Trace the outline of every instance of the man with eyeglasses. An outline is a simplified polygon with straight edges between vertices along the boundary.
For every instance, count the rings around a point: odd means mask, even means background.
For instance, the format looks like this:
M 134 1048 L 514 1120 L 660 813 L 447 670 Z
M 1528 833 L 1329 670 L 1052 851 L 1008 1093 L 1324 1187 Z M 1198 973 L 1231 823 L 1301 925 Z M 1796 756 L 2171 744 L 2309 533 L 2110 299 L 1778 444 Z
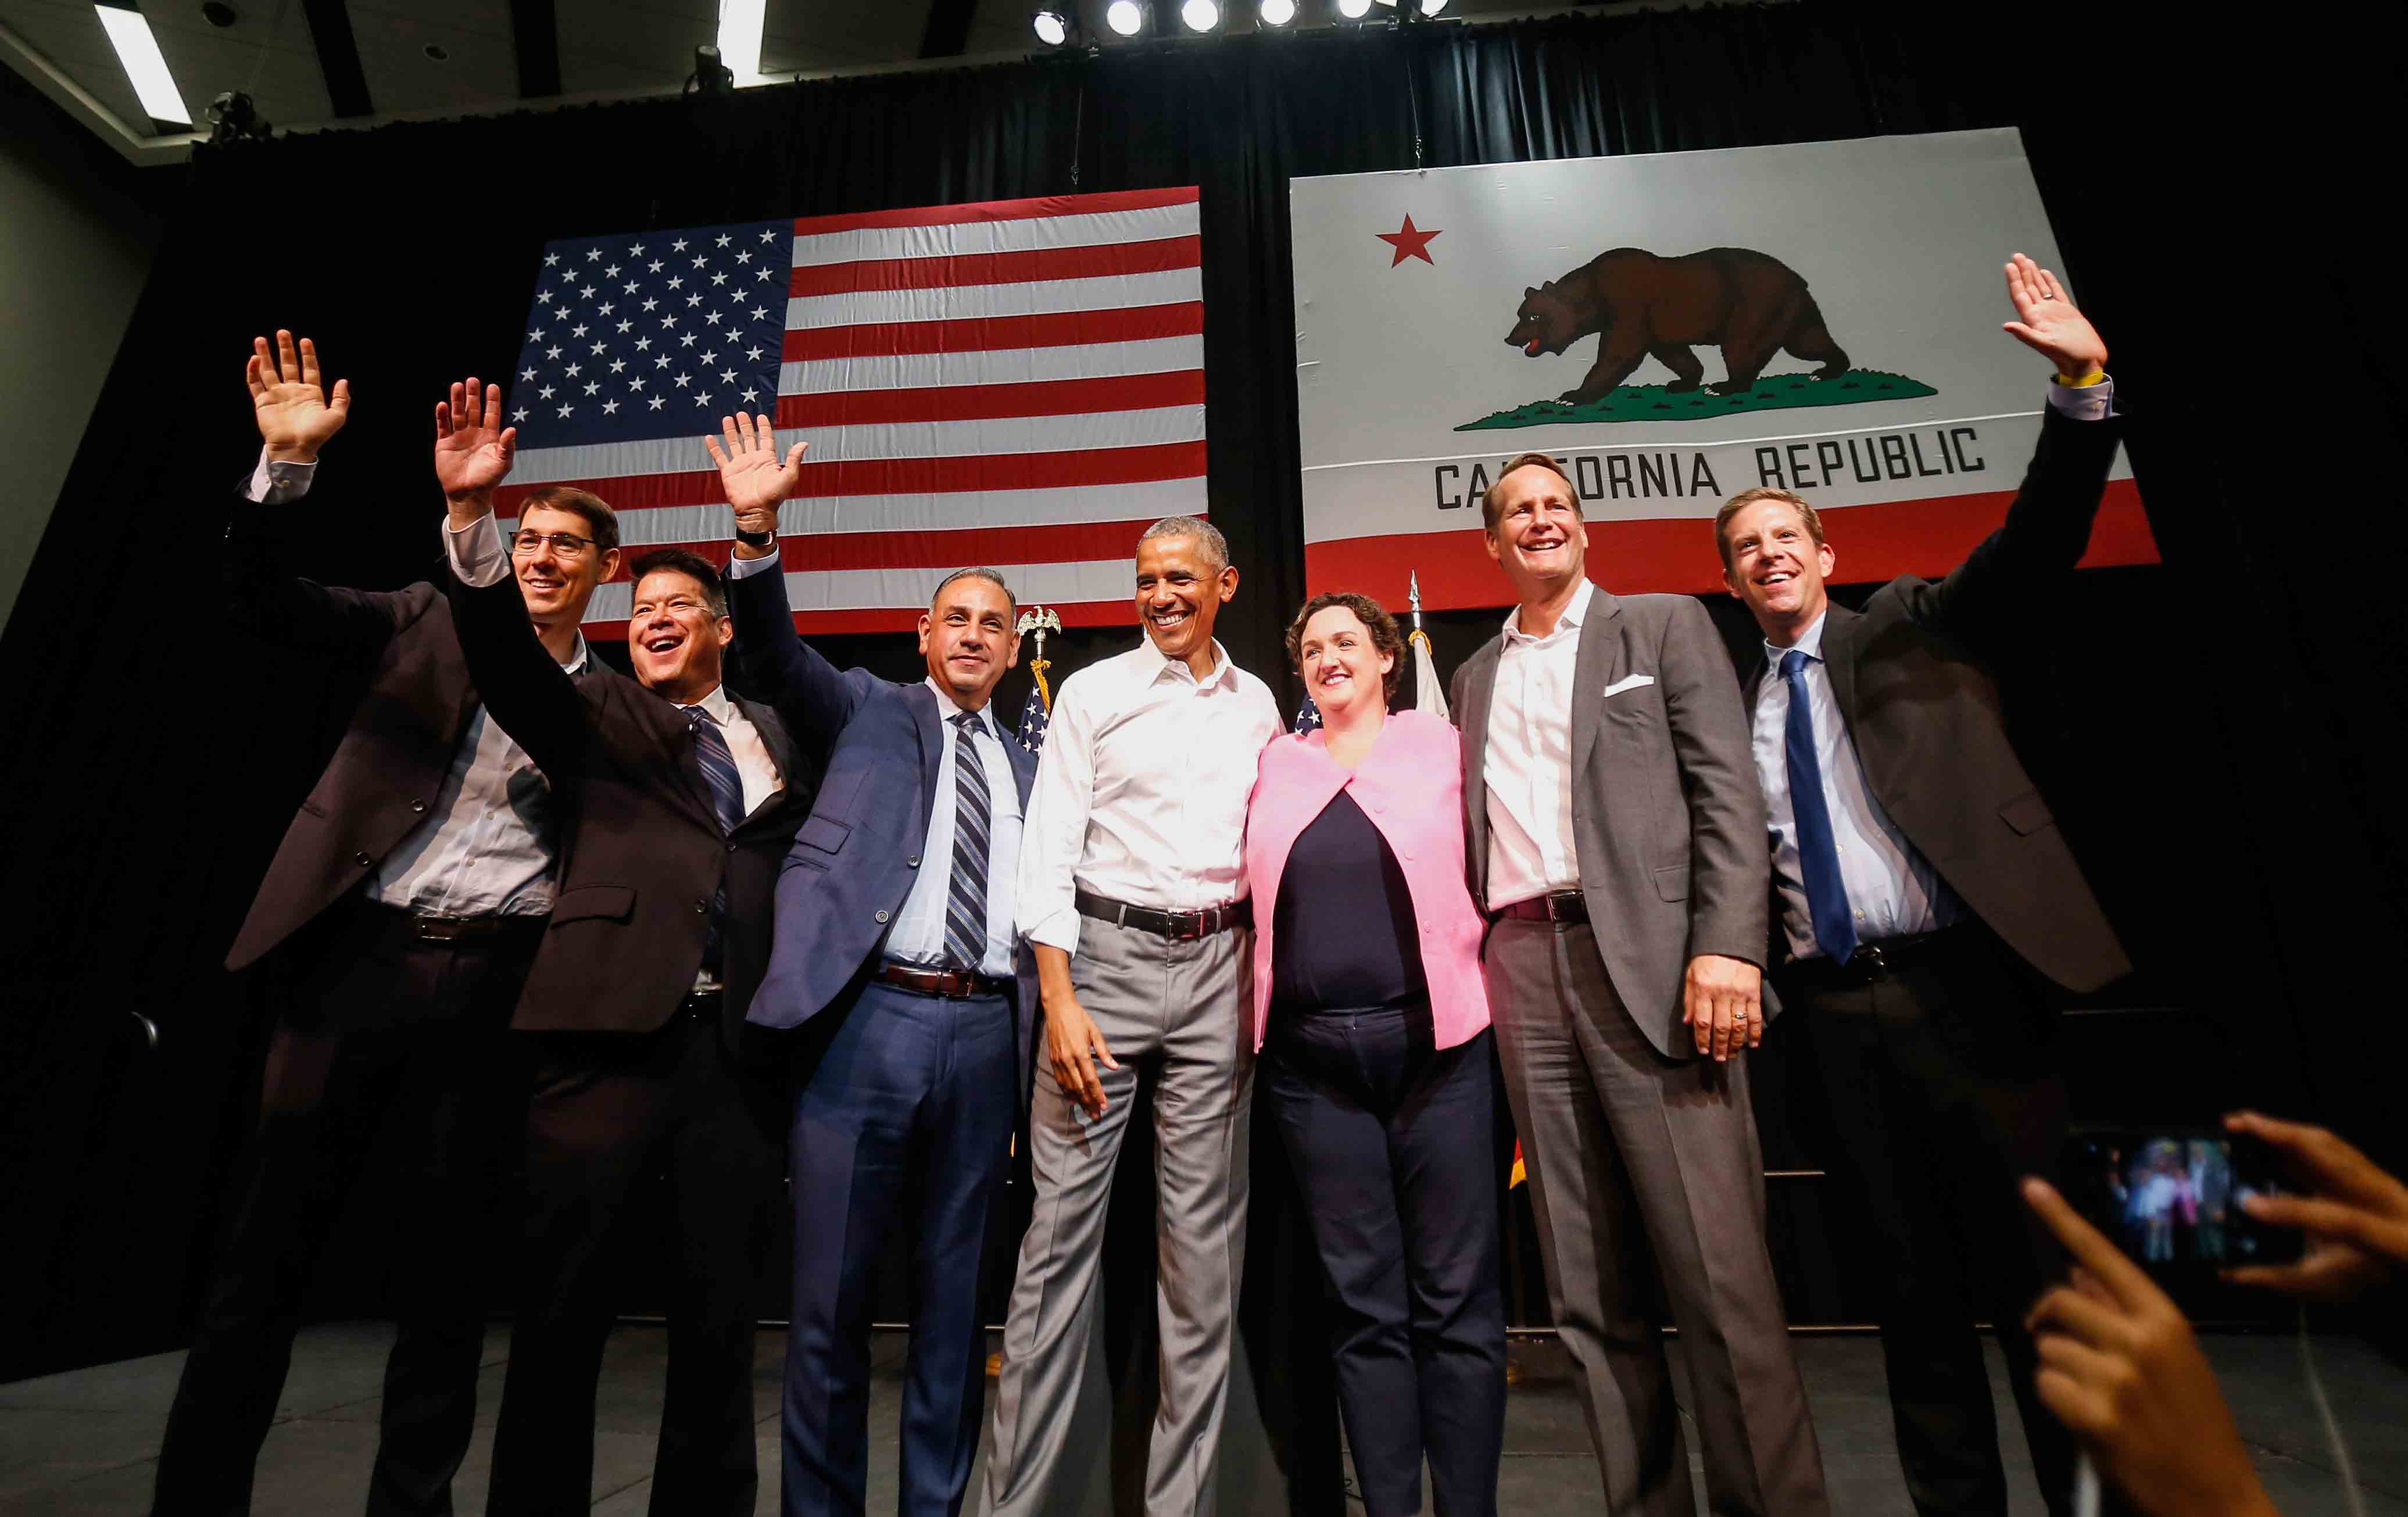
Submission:
M 363 693 L 339 742 L 292 822 L 225 962 L 232 971 L 256 966 L 273 1016 L 258 1122 L 229 1209 L 231 1219 L 163 1439 L 152 1510 L 162 1517 L 246 1511 L 257 1456 L 276 1411 L 310 1276 L 378 1141 L 403 1154 L 406 1189 L 380 1200 L 391 1219 L 399 1331 L 388 1361 L 379 1448 L 366 1507 L 370 1514 L 449 1513 L 451 1481 L 470 1440 L 485 1312 L 479 1286 L 502 1250 L 489 1234 L 490 1210 L 515 1152 L 524 1085 L 507 1028 L 554 897 L 557 853 L 548 778 L 486 713 L 461 658 L 446 596 L 426 581 L 393 593 L 331 588 L 292 576 L 280 565 L 279 529 L 311 488 L 320 451 L 348 419 L 348 383 L 323 387 L 313 343 L 282 331 L 255 340 L 246 374 L 264 449 L 223 537 L 227 613 L 235 625 Z M 578 626 L 591 594 L 617 565 L 615 517 L 591 494 L 557 489 L 530 501 L 522 523 L 537 540 L 519 556 L 512 597 L 541 635 L 540 657 L 566 682 L 588 662 Z M 480 461 L 455 437 L 437 440 L 435 471 L 447 491 L 471 485 Z
M 535 1517 L 591 1510 L 596 1384 L 622 1271 L 607 1246 L 633 1186 L 662 1175 L 667 1186 L 668 1366 L 650 1510 L 678 1517 L 741 1517 L 753 1511 L 757 1491 L 752 1385 L 754 1299 L 782 1166 L 788 1111 L 781 1082 L 752 1052 L 744 1014 L 769 960 L 772 901 L 781 862 L 810 808 L 809 769 L 770 708 L 729 696 L 721 675 L 734 629 L 718 569 L 685 549 L 656 550 L 634 560 L 628 640 L 634 680 L 604 667 L 572 681 L 547 653 L 509 578 L 526 579 L 528 562 L 595 547 L 558 541 L 551 520 L 525 513 L 508 550 L 493 517 L 492 492 L 509 470 L 516 432 L 502 425 L 501 395 L 468 379 L 437 409 L 437 435 L 484 460 L 475 489 L 449 493 L 450 594 L 462 651 L 497 723 L 524 745 L 570 798 L 562 819 L 565 874 L 513 1024 L 529 1036 L 536 1076 L 526 1125 L 527 1249 L 494 1450 L 488 1511 Z

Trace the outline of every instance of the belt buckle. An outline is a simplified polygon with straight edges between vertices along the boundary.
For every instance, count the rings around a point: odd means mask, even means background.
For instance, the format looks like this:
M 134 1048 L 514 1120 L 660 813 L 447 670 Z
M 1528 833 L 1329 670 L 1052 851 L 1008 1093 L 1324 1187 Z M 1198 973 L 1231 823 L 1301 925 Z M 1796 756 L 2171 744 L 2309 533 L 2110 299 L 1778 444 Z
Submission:
M 1878 944 L 1860 944 L 1851 958 L 1859 974 L 1867 982 L 1887 979 L 1891 967 L 1883 948 Z
M 1164 914 L 1169 929 L 1166 935 L 1169 941 L 1179 942 L 1199 940 L 1204 935 L 1204 924 L 1207 913 L 1202 910 L 1188 911 L 1168 911 Z
M 411 936 L 419 940 L 442 942 L 454 941 L 465 936 L 466 926 L 464 919 L 454 917 L 413 914 L 411 918 Z

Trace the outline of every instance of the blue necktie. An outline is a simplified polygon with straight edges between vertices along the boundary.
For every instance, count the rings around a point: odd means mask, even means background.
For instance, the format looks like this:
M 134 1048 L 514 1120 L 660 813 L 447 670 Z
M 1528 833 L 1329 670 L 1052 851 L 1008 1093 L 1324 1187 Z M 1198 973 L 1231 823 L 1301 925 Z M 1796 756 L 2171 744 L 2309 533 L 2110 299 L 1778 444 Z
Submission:
M 1780 668 L 1789 693 L 1784 732 L 1784 751 L 1800 866 L 1815 943 L 1832 962 L 1846 962 L 1858 941 L 1842 876 L 1813 738 L 1810 697 L 1805 679 L 1808 655 L 1793 648 L 1783 656 Z
M 724 834 L 732 834 L 745 819 L 741 778 L 717 721 L 701 706 L 685 708 L 695 742 L 695 754 Z M 725 912 L 724 878 L 714 894 L 707 934 L 704 965 L 715 973 L 722 962 L 722 929 Z
M 974 742 L 978 713 L 964 711 L 951 718 L 959 734 L 955 748 L 956 785 L 953 865 L 946 912 L 945 947 L 948 959 L 961 968 L 977 971 L 983 962 L 987 939 L 987 889 L 991 826 L 991 798 L 987 776 Z

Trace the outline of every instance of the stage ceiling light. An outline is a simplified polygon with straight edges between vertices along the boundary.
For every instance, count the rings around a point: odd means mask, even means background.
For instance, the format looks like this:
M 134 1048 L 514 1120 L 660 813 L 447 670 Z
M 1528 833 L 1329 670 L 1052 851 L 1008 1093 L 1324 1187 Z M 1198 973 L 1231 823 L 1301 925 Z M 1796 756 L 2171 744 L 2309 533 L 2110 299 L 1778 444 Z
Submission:
M 1032 24 L 1037 36 L 1044 44 L 1050 47 L 1061 47 L 1067 39 L 1068 35 L 1068 21 L 1061 14 L 1048 10 L 1038 10 L 1033 16 Z
M 1285 25 L 1293 21 L 1297 13 L 1296 0 L 1261 0 L 1258 11 L 1259 19 L 1264 24 L 1276 27 Z
M 719 0 L 717 46 L 722 63 L 731 72 L 738 85 L 748 85 L 758 81 L 767 0 Z
M 1190 31 L 1200 33 L 1209 32 L 1218 25 L 1221 16 L 1220 8 L 1214 0 L 1185 0 L 1181 11 L 1182 20 Z
M 1143 26 L 1143 11 L 1136 0 L 1112 0 L 1106 12 L 1106 22 L 1114 33 L 1125 37 L 1137 36 Z
M 130 4 L 95 4 L 97 15 L 137 94 L 144 111 L 156 122 L 190 125 L 193 119 L 181 97 L 146 19 Z
M 1337 7 L 1340 16 L 1350 20 L 1359 20 L 1367 15 L 1370 7 L 1371 0 L 1338 0 Z
M 1448 5 L 1448 0 L 1420 0 L 1419 6 L 1420 13 L 1425 17 L 1434 17 Z

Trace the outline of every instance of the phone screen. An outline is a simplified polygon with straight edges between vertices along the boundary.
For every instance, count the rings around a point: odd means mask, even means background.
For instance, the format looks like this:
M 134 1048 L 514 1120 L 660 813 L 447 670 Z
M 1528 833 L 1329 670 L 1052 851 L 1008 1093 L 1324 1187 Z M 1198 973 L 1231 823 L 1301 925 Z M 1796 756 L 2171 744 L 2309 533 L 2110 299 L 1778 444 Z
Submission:
M 2121 1129 L 2078 1131 L 2070 1146 L 2065 1176 L 2067 1195 L 2091 1223 L 2151 1272 L 2173 1276 L 2208 1274 L 2231 1265 L 2288 1262 L 2298 1258 L 2301 1240 L 2295 1230 L 2260 1224 L 2240 1207 L 2244 1196 L 2277 1189 L 2268 1157 L 2259 1146 L 2216 1130 Z

